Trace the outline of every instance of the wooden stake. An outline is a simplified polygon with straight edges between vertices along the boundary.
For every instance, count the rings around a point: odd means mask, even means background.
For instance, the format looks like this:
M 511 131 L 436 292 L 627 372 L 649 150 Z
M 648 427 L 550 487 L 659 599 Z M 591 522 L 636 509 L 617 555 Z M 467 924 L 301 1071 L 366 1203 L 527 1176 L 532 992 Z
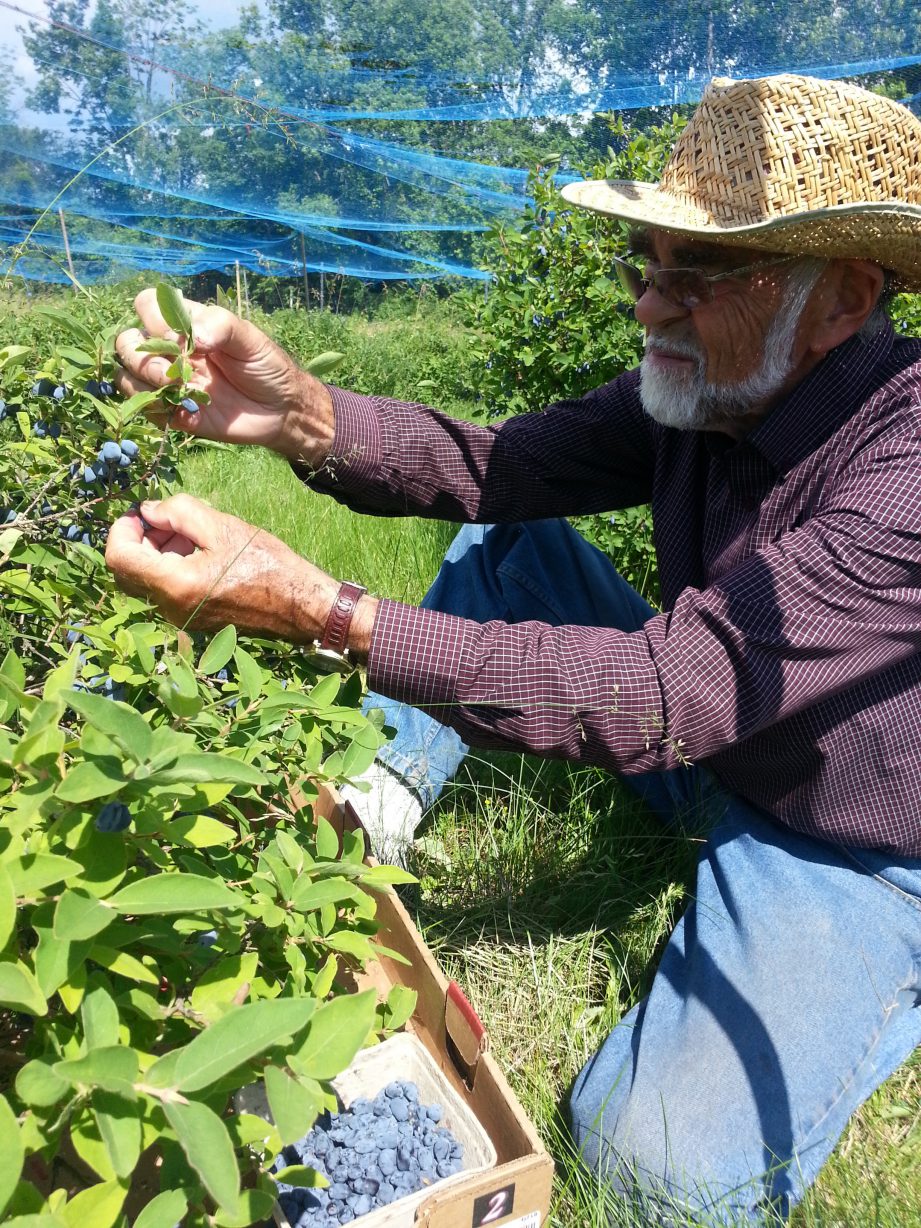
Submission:
M 319 306 L 322 311 L 324 308 L 325 286 L 325 275 L 322 269 L 320 271 L 320 287 Z
M 71 255 L 68 236 L 63 209 L 59 207 L 58 211 L 66 259 L 68 268 L 73 284 L 76 293 L 79 284 L 77 281 Z
M 243 266 L 243 285 L 245 308 L 246 317 L 249 318 L 250 314 L 250 304 L 248 290 L 248 272 L 245 266 Z
M 237 312 L 238 316 L 242 318 L 242 302 L 240 265 L 239 261 L 235 261 L 236 287 L 236 294 Z

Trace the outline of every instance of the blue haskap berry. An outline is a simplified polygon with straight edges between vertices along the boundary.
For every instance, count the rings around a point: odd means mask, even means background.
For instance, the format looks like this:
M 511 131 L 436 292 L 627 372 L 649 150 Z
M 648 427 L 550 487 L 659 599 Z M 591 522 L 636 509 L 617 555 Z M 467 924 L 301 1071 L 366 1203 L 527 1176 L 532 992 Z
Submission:
M 402 1097 L 398 1098 L 394 1098 L 391 1105 L 391 1111 L 395 1120 L 399 1122 L 406 1122 L 409 1117 L 409 1107 L 406 1101 Z
M 131 816 L 127 805 L 121 802 L 109 802 L 102 807 L 97 816 L 95 822 L 96 830 L 112 833 L 121 831 L 128 827 L 131 821 Z
M 191 414 L 197 414 L 200 408 L 196 401 L 189 397 L 182 400 L 180 404 L 182 409 Z
M 4 420 L 7 416 L 7 406 L 5 401 L 0 397 L 0 421 Z
M 39 438 L 45 438 L 48 432 L 48 424 L 42 420 L 36 420 L 32 428 L 33 434 Z
M 82 477 L 83 483 L 88 486 L 96 483 L 97 479 L 97 475 L 92 466 L 88 465 L 83 468 Z
M 67 389 L 65 385 L 59 385 L 54 387 L 51 395 L 56 401 L 61 402 L 66 395 Z
M 14 523 L 17 518 L 17 513 L 13 508 L 6 511 L 4 518 L 4 523 L 9 524 Z
M 83 390 L 93 396 L 98 398 L 101 394 L 101 382 L 94 380 L 89 380 L 83 385 Z
M 439 1123 L 443 1115 L 442 1105 L 436 1103 L 426 1107 L 426 1112 L 427 1116 L 432 1122 Z
M 109 380 L 104 380 L 99 382 L 99 396 L 104 399 L 113 396 L 115 392 L 115 387 Z
M 93 546 L 93 541 L 90 533 L 88 531 L 82 533 L 80 539 L 83 544 L 89 546 Z
M 113 440 L 106 440 L 103 445 L 98 454 L 98 459 L 107 462 L 112 462 L 117 463 L 122 454 L 122 449 L 120 444 Z
M 131 457 L 123 453 L 120 453 L 117 463 L 120 468 L 125 469 L 131 466 L 133 461 Z
M 133 440 L 127 439 L 122 441 L 120 446 L 122 454 L 132 459 L 136 458 L 140 450 L 139 445 Z
M 42 378 L 32 385 L 31 390 L 31 395 L 36 396 L 50 396 L 54 393 L 56 386 L 55 381 L 47 378 Z

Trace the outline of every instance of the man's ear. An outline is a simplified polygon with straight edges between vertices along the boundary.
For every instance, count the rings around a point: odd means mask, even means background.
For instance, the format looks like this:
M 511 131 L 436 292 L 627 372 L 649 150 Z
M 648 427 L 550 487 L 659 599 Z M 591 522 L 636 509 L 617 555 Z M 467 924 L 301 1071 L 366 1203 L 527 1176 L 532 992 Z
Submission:
M 852 259 L 837 259 L 830 262 L 822 280 L 812 332 L 810 347 L 816 354 L 823 355 L 842 343 L 858 332 L 875 307 L 884 288 L 885 274 L 881 266 L 871 261 Z

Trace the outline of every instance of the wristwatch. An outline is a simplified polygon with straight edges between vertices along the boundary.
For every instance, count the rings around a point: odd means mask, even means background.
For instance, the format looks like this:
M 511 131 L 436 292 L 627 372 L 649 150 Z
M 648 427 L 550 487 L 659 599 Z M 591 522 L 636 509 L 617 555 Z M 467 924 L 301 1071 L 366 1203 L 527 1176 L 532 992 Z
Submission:
M 348 655 L 348 635 L 354 612 L 360 597 L 368 591 L 365 587 L 351 582 L 342 582 L 327 619 L 321 639 L 314 641 L 310 655 L 312 663 L 323 672 L 350 672 L 356 667 Z

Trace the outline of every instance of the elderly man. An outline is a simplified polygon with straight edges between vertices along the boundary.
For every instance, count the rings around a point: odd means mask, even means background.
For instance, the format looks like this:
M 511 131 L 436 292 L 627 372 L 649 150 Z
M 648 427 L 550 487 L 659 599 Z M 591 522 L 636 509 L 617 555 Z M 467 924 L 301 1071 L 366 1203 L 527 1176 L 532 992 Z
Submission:
M 458 764 L 466 741 L 595 763 L 622 774 L 665 819 L 693 806 L 709 825 L 692 900 L 668 945 L 650 990 L 577 1077 L 570 1102 L 574 1133 L 586 1163 L 660 1222 L 771 1223 L 785 1216 L 815 1177 L 853 1111 L 921 1042 L 921 343 L 897 338 L 878 304 L 889 288 L 921 289 L 921 122 L 889 100 L 840 84 L 784 77 L 712 83 L 656 185 L 589 181 L 564 190 L 569 201 L 629 221 L 638 262 L 620 267 L 647 339 L 642 368 L 582 398 L 489 429 L 445 419 L 433 410 L 326 388 L 298 370 L 262 333 L 218 308 L 194 307 L 197 377 L 214 399 L 198 418 L 177 412 L 174 425 L 219 439 L 263 444 L 287 456 L 311 485 L 366 513 L 431 515 L 465 523 L 421 609 L 374 597 L 329 577 L 266 535 L 181 495 L 113 526 L 106 557 L 125 586 L 148 594 L 169 617 L 278 635 L 363 664 L 397 731 L 369 795 L 386 813 L 376 839 L 408 838 L 416 816 Z M 653 500 L 664 610 L 655 614 L 559 517 Z M 163 384 L 164 360 L 135 352 L 136 332 L 119 338 L 125 392 Z M 137 304 L 148 333 L 168 333 L 149 291 Z

